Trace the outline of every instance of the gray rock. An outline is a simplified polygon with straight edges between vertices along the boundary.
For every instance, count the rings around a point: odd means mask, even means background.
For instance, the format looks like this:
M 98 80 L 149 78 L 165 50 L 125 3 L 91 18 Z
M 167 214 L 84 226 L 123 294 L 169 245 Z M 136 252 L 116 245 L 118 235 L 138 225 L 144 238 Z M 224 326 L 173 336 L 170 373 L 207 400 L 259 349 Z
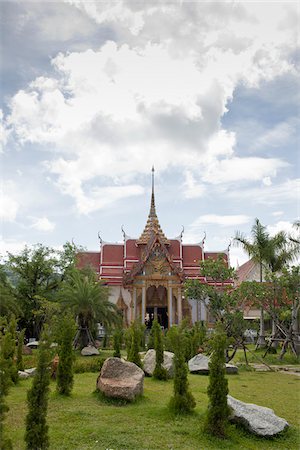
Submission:
M 152 376 L 155 368 L 156 363 L 155 359 L 156 357 L 156 353 L 154 349 L 149 349 L 146 353 L 143 362 L 144 371 L 147 375 Z M 162 365 L 167 371 L 168 377 L 171 378 L 174 376 L 174 353 L 166 351 L 164 351 L 164 358 L 163 365 Z
M 36 368 L 31 368 L 29 369 L 25 369 L 24 373 L 25 372 L 26 373 L 31 377 L 35 376 L 36 370 Z
M 232 411 L 230 418 L 230 421 L 243 425 L 248 431 L 256 435 L 266 437 L 271 437 L 276 435 L 290 426 L 286 420 L 275 415 L 274 411 L 272 409 L 254 404 L 242 402 L 228 395 L 228 404 Z
M 19 378 L 22 379 L 26 379 L 30 377 L 30 376 L 27 372 L 23 371 L 20 371 L 19 369 L 18 374 Z
M 208 367 L 209 362 L 209 358 L 206 356 L 202 354 L 198 354 L 192 358 L 188 361 L 188 367 L 190 372 L 193 373 L 208 374 L 209 372 L 209 365 Z
M 190 373 L 209 374 L 209 364 L 210 358 L 202 354 L 198 354 L 188 361 L 188 365 Z M 235 365 L 231 364 L 225 364 L 227 374 L 236 374 L 238 373 L 238 369 Z
M 143 394 L 144 371 L 135 364 L 131 362 L 128 362 L 120 358 L 110 357 L 104 363 L 102 367 L 101 372 L 97 380 L 97 388 L 108 397 L 126 399 L 124 400 L 132 401 L 138 396 Z
M 99 353 L 98 349 L 91 345 L 84 347 L 81 351 L 81 355 L 84 356 L 88 356 L 99 355 Z
M 225 365 L 226 369 L 226 373 L 229 374 L 237 374 L 238 372 L 238 367 L 232 364 L 226 363 Z

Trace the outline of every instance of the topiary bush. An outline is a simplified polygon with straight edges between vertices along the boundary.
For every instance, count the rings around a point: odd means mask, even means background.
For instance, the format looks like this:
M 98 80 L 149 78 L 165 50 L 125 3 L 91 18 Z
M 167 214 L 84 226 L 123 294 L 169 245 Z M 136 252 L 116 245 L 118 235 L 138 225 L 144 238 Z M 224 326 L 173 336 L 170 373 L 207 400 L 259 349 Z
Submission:
M 56 378 L 57 380 L 57 391 L 59 394 L 69 396 L 71 393 L 73 386 L 73 365 L 75 357 L 73 346 L 73 341 L 76 330 L 76 326 L 74 321 L 71 315 L 64 315 L 60 321 L 61 332 L 59 342 L 59 359 Z
M 153 373 L 153 377 L 160 380 L 167 380 L 168 378 L 167 370 L 162 366 L 164 359 L 164 353 L 163 355 L 164 350 L 162 334 L 161 328 L 157 320 L 155 319 L 152 326 L 154 337 L 154 347 L 156 354 L 156 363 L 155 368 Z
M 223 438 L 226 437 L 226 430 L 228 422 L 228 418 L 230 411 L 227 404 L 228 386 L 228 382 L 225 376 L 225 350 L 227 346 L 227 338 L 222 326 L 220 325 L 216 329 L 211 341 L 213 352 L 209 364 L 209 385 L 207 391 L 209 399 L 209 403 L 207 413 L 205 424 L 205 431 L 215 436 Z
M 131 326 L 131 343 L 129 352 L 128 357 L 128 361 L 135 363 L 135 364 L 141 368 L 142 368 L 142 364 L 141 359 L 139 354 L 140 346 L 140 327 L 138 323 L 134 322 Z
M 188 384 L 188 371 L 187 364 L 185 360 L 183 348 L 182 343 L 182 333 L 177 329 L 172 332 L 172 337 L 174 353 L 174 395 L 171 399 L 169 403 L 169 410 L 175 414 L 187 414 L 192 412 L 196 405 L 194 398 L 189 389 Z
M 51 360 L 50 351 L 50 339 L 47 330 L 43 332 L 43 333 L 39 342 L 39 346 L 36 373 L 34 377 L 31 389 L 27 392 L 28 413 L 26 419 L 26 430 L 25 434 L 26 450 L 32 450 L 45 449 L 49 448 L 48 426 L 46 421 L 47 413 L 49 390 L 50 376 L 49 365 Z
M 113 337 L 114 351 L 113 356 L 116 357 L 121 358 L 121 349 L 123 338 L 123 332 L 121 328 L 116 328 L 114 332 Z

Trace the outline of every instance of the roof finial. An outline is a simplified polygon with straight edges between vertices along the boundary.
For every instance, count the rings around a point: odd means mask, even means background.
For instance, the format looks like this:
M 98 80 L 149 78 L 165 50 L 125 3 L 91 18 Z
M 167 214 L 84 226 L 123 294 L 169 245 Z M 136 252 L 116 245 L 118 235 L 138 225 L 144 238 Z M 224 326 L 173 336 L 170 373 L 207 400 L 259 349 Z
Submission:
M 154 187 L 154 174 L 155 170 L 154 169 L 154 164 L 152 167 L 152 192 L 151 199 L 150 216 L 152 217 L 156 216 L 155 204 Z

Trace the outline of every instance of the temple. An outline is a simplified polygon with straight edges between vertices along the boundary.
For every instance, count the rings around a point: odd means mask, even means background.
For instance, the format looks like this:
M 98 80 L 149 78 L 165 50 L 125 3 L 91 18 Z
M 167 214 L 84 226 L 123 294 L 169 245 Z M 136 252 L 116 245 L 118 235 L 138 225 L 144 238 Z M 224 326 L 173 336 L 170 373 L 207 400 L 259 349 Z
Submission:
M 199 262 L 208 258 L 216 258 L 221 253 L 228 265 L 228 251 L 208 252 L 204 251 L 204 238 L 201 243 L 191 244 L 182 244 L 183 231 L 178 237 L 171 239 L 167 238 L 160 225 L 156 210 L 154 190 L 154 167 L 152 173 L 152 191 L 149 215 L 144 229 L 139 238 L 134 239 L 126 235 L 123 229 L 123 243 L 110 243 L 100 240 L 100 248 L 98 252 L 79 252 L 77 260 L 77 267 L 81 268 L 89 264 L 96 272 L 100 280 L 104 281 L 110 288 L 110 299 L 122 312 L 125 327 L 137 318 L 148 325 L 156 317 L 164 328 L 180 323 L 184 317 L 192 323 L 198 320 L 207 321 L 209 326 L 211 320 L 204 304 L 184 297 L 184 280 L 189 279 L 198 279 L 205 284 L 210 282 L 200 273 Z

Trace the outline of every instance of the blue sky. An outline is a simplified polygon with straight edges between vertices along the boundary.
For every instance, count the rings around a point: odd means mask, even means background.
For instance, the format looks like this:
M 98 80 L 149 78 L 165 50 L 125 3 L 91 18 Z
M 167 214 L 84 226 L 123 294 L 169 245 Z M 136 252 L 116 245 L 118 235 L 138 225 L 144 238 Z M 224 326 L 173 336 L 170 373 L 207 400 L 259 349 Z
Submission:
M 169 239 L 179 235 L 184 224 L 183 242 L 200 242 L 206 232 L 206 250 L 224 250 L 237 229 L 249 235 L 255 216 L 273 233 L 282 229 L 290 231 L 293 223 L 299 216 L 299 96 L 299 2 L 246 2 L 240 1 L 208 2 L 163 1 L 149 2 L 117 1 L 113 2 L 71 1 L 59 2 L 1 2 L 1 143 L 1 253 L 19 251 L 26 244 L 42 243 L 59 248 L 68 239 L 91 250 L 98 250 L 98 230 L 104 241 L 121 241 L 121 225 L 129 236 L 138 237 L 144 228 L 150 204 L 151 166 L 155 165 L 156 204 L 161 226 Z M 239 249 L 231 248 L 231 264 L 243 263 L 248 257 Z

